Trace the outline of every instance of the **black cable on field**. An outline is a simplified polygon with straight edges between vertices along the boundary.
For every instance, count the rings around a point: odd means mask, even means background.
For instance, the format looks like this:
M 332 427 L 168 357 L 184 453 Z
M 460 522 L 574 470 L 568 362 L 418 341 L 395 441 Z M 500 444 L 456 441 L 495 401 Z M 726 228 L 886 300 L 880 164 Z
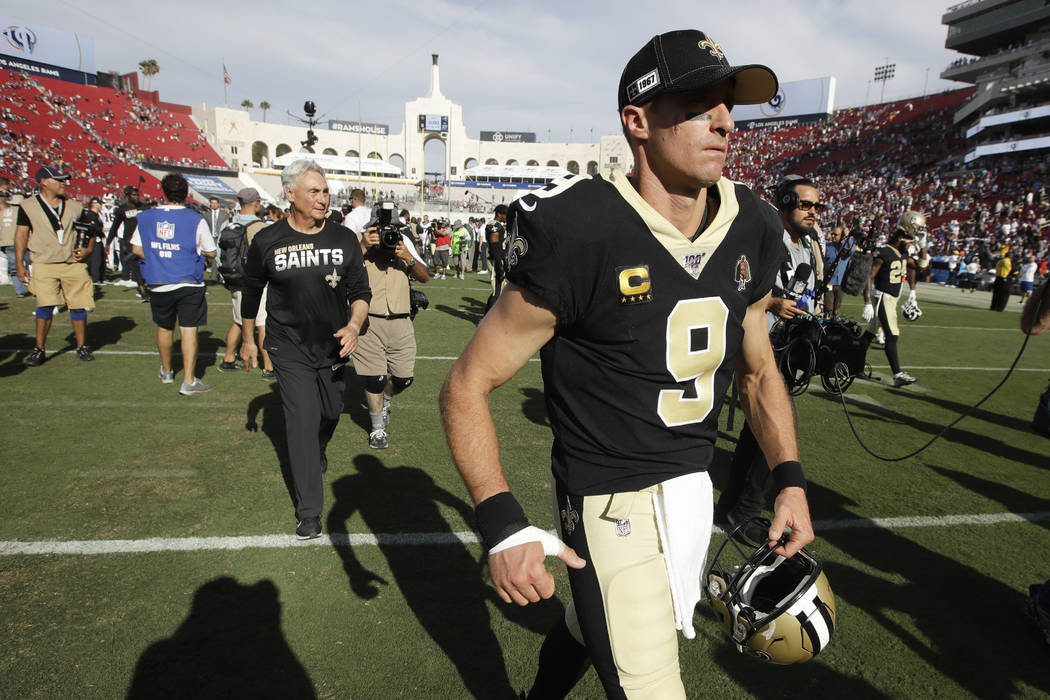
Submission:
M 1027 332 L 1019 352 L 1003 378 L 993 389 L 974 405 L 962 413 L 919 448 L 909 453 L 899 457 L 887 457 L 877 454 L 865 444 L 855 428 L 845 400 L 845 391 L 839 392 L 839 397 L 850 429 L 858 443 L 869 455 L 881 461 L 890 462 L 896 462 L 911 458 L 923 452 L 939 439 L 949 430 L 978 408 L 1000 389 L 1011 376 L 1023 354 L 1031 336 L 1031 332 Z M 1032 316 L 1032 325 L 1036 324 L 1041 317 L 1044 304 L 1050 294 L 1050 280 L 1044 284 L 1040 299 Z M 836 376 L 840 382 L 845 378 L 836 371 Z

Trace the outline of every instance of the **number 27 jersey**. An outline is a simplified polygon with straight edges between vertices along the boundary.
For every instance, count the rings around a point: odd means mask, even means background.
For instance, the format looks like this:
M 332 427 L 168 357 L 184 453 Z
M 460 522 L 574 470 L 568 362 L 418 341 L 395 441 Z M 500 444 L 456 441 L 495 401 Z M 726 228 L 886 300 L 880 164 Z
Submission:
M 614 175 L 611 181 L 597 176 L 564 178 L 541 190 L 522 195 L 511 208 L 507 253 L 509 281 L 543 298 L 555 311 L 559 322 L 554 337 L 540 350 L 545 396 L 553 431 L 552 466 L 556 477 L 574 494 L 589 495 L 641 489 L 682 474 L 705 470 L 712 459 L 719 412 L 732 375 L 743 336 L 742 324 L 747 307 L 770 291 L 784 254 L 781 223 L 774 209 L 744 186 L 722 179 L 716 184 L 719 209 L 705 229 L 691 242 L 639 196 L 625 176 Z

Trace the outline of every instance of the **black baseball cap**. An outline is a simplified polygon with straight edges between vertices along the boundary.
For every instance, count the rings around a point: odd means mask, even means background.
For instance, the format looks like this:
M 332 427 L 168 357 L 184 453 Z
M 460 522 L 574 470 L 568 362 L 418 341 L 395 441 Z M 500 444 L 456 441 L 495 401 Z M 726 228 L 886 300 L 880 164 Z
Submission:
M 677 30 L 655 36 L 630 59 L 621 76 L 618 93 L 618 104 L 620 112 L 628 104 L 639 106 L 646 104 L 660 94 L 700 90 L 731 79 L 734 81 L 734 104 L 760 104 L 771 100 L 777 93 L 778 81 L 772 70 L 764 65 L 755 64 L 731 66 L 717 42 L 700 30 Z
M 53 179 L 59 181 L 65 181 L 70 179 L 71 175 L 61 173 L 58 169 L 46 166 L 39 168 L 35 175 L 35 178 L 39 183 L 45 179 Z

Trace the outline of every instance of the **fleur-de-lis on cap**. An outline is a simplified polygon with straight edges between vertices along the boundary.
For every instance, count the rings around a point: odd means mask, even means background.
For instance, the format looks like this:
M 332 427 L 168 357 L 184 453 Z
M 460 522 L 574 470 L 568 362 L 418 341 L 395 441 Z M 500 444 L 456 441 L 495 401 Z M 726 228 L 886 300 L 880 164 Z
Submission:
M 699 48 L 708 50 L 713 57 L 719 60 L 724 60 L 725 56 L 723 51 L 716 41 L 709 37 L 697 43 Z

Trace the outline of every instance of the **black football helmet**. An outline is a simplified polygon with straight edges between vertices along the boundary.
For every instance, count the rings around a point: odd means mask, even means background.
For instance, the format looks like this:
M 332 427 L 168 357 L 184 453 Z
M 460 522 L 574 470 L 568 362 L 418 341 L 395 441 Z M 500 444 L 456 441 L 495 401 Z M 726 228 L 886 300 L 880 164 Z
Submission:
M 819 562 L 804 548 L 789 559 L 777 555 L 766 543 L 747 555 L 734 538 L 735 531 L 750 522 L 745 520 L 726 536 L 707 571 L 704 589 L 711 605 L 739 651 L 774 664 L 789 664 L 809 661 L 830 643 L 836 622 L 836 603 L 827 578 Z M 723 555 L 738 556 L 742 563 L 728 568 L 722 561 Z M 767 520 L 755 519 L 767 530 L 770 524 Z

